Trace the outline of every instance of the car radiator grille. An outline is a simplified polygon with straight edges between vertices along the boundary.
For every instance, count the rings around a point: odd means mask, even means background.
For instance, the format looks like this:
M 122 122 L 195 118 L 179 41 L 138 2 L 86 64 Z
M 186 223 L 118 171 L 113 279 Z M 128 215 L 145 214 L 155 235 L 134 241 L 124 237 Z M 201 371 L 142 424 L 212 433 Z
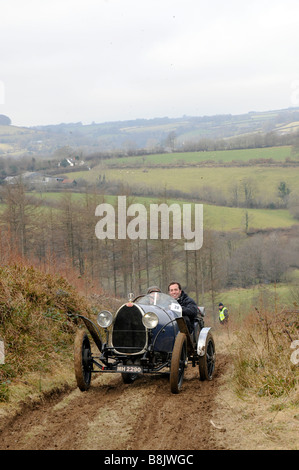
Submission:
M 131 354 L 141 352 L 144 348 L 146 344 L 146 330 L 142 322 L 142 315 L 138 307 L 125 305 L 118 312 L 114 323 L 112 337 L 112 343 L 115 350 L 125 354 Z

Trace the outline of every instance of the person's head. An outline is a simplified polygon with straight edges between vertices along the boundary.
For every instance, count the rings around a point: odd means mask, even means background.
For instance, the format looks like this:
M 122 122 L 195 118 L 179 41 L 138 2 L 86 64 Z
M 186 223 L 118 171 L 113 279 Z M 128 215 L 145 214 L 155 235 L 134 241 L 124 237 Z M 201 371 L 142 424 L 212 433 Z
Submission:
M 150 304 L 152 304 L 156 305 L 159 300 L 161 291 L 157 286 L 152 286 L 147 289 L 147 296 L 148 294 Z
M 161 291 L 159 287 L 155 286 L 152 286 L 147 289 L 147 294 L 149 294 L 153 292 L 157 292 L 161 293 Z
M 174 299 L 178 299 L 180 297 L 182 290 L 181 284 L 178 282 L 173 281 L 173 282 L 170 283 L 168 287 L 168 291 L 169 295 L 173 297 Z
M 224 305 L 222 304 L 224 303 L 219 303 L 219 310 L 222 310 Z

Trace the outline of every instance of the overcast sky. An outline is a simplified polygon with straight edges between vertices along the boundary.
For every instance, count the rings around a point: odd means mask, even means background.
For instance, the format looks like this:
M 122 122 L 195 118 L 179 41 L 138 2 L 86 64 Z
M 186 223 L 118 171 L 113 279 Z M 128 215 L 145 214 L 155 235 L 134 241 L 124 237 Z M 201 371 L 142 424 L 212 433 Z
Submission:
M 8 114 L 13 124 L 28 126 L 82 121 L 83 124 L 141 118 L 195 116 L 222 114 L 235 114 L 299 106 L 299 0 L 182 0 L 0 0 L 0 114 Z

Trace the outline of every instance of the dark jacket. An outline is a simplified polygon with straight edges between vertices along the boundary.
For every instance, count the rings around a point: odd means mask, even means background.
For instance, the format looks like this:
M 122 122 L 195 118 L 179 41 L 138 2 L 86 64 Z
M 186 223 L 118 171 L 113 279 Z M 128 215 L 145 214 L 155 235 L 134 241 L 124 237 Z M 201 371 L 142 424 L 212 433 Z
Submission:
M 179 304 L 180 304 L 182 308 L 182 312 L 183 316 L 188 316 L 192 324 L 197 316 L 198 312 L 198 308 L 197 305 L 194 300 L 187 295 L 183 290 L 180 297 L 177 300 Z

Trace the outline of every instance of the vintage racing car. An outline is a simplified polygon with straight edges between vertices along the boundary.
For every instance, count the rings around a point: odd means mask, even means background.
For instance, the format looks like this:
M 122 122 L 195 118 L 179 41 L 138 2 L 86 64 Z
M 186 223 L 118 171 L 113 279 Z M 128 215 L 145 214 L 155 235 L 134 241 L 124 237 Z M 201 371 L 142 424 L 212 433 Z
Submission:
M 202 327 L 201 323 L 200 312 L 203 313 L 203 308 L 199 307 L 199 316 L 195 324 L 194 332 L 190 334 L 183 316 L 181 307 L 175 299 L 163 293 L 156 292 L 146 295 L 142 295 L 125 303 L 113 314 L 108 311 L 100 311 L 97 316 L 97 324 L 85 316 L 78 315 L 83 321 L 87 329 L 78 329 L 75 340 L 74 352 L 75 372 L 77 384 L 81 391 L 86 391 L 90 386 L 92 374 L 97 373 L 121 373 L 124 383 L 131 383 L 140 375 L 147 374 L 168 373 L 170 378 L 170 388 L 172 393 L 179 393 L 182 386 L 185 369 L 190 362 L 193 367 L 198 367 L 200 380 L 212 380 L 215 367 L 215 343 L 209 327 Z M 91 349 L 90 335 L 97 347 L 96 354 Z

